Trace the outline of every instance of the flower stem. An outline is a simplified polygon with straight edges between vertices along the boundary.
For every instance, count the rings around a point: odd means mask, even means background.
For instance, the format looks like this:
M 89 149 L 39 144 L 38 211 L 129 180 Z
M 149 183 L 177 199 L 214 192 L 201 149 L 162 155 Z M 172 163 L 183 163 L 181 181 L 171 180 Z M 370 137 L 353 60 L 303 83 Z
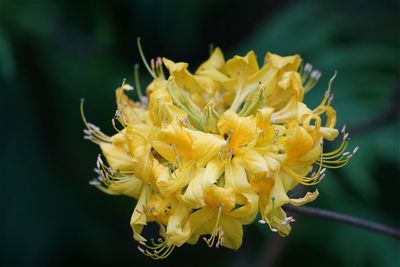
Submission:
M 317 208 L 308 207 L 302 206 L 296 206 L 286 205 L 285 209 L 289 211 L 310 215 L 334 221 L 345 223 L 372 231 L 390 236 L 396 239 L 400 239 L 400 230 L 384 225 L 366 220 L 354 217 L 347 215 L 334 212 Z

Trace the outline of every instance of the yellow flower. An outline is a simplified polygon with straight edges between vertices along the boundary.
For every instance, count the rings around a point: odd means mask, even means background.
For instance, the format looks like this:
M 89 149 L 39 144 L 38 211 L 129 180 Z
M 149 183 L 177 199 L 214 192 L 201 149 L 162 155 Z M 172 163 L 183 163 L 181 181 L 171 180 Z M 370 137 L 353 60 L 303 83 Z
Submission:
M 146 95 L 141 92 L 137 68 L 135 68 L 135 88 L 124 82 L 116 91 L 117 109 L 113 125 L 117 132 L 111 138 L 86 120 L 82 110 L 82 117 L 86 127 L 84 137 L 99 145 L 106 162 L 98 155 L 96 171 L 99 176 L 90 183 L 106 193 L 116 195 L 121 194 L 137 199 L 130 223 L 141 252 L 155 259 L 165 258 L 176 248 L 186 243 L 195 244 L 202 238 L 208 246 L 225 247 L 236 250 L 241 247 L 243 236 L 243 225 L 252 223 L 259 215 L 259 222 L 268 225 L 271 231 L 287 236 L 295 219 L 285 214 L 285 205 L 303 205 L 316 199 L 319 193 L 316 189 L 299 198 L 292 198 L 287 193 L 300 184 L 306 186 L 318 184 L 326 174 L 326 168 L 338 168 L 344 166 L 359 148 L 347 153 L 348 135 L 342 128 L 342 141 L 338 148 L 330 152 L 324 152 L 324 142 L 335 140 L 340 133 L 336 128 L 336 112 L 332 106 L 331 79 L 327 92 L 319 105 L 311 110 L 303 101 L 306 93 L 310 91 L 319 79 L 320 73 L 307 64 L 303 66 L 298 55 L 283 57 L 267 52 L 263 65 L 259 66 L 254 51 L 226 60 L 220 49 L 216 48 L 211 54 L 209 59 L 199 66 L 193 74 L 188 70 L 188 63 L 182 62 L 177 63 L 165 58 L 152 60 L 150 66 L 145 60 L 139 43 L 139 51 L 153 80 L 146 88 Z M 160 228 L 160 239 L 150 242 L 141 233 L 148 223 L 157 223 Z M 137 91 L 139 102 L 132 101 L 127 95 L 131 91 Z M 168 77 L 164 73 L 164 67 L 169 71 Z

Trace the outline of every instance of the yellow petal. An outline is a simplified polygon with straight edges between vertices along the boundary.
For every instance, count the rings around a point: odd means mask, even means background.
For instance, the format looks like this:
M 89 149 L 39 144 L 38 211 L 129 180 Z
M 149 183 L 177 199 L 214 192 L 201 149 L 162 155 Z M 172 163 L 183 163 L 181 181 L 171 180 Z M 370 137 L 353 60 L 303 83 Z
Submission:
M 279 172 L 275 174 L 275 182 L 273 188 L 272 188 L 268 206 L 266 207 L 268 212 L 267 213 L 271 210 L 279 207 L 288 203 L 289 202 L 289 198 L 287 195 L 287 191 L 283 185 L 282 176 L 281 172 Z
M 220 221 L 220 225 L 222 228 L 224 232 L 224 241 L 223 246 L 232 249 L 236 250 L 240 248 L 241 244 L 242 244 L 243 232 L 242 224 L 238 220 L 228 216 L 221 216 Z
M 302 127 L 295 127 L 288 130 L 285 148 L 285 152 L 288 157 L 289 160 L 295 160 L 299 158 L 304 155 L 311 150 L 314 144 L 314 141 L 311 135 Z
M 324 127 L 320 127 L 320 132 L 323 138 L 328 140 L 331 141 L 335 140 L 337 137 L 339 133 L 339 131 L 337 129 Z
M 313 192 L 307 192 L 305 196 L 301 198 L 295 199 L 290 199 L 289 203 L 295 206 L 300 206 L 306 204 L 315 200 L 319 195 L 318 189 Z
M 218 178 L 223 174 L 225 165 L 225 161 L 217 159 L 214 159 L 207 164 L 204 175 L 203 184 L 204 187 L 207 187 L 216 183 Z
M 245 117 L 240 117 L 234 111 L 227 110 L 221 115 L 217 125 L 221 135 L 227 134 L 231 131 L 232 132 L 229 145 L 233 148 L 235 148 L 246 145 L 255 139 L 257 133 L 255 120 L 253 116 Z
M 221 68 L 224 63 L 225 63 L 224 56 L 220 48 L 218 47 L 216 48 L 215 48 L 209 59 L 200 65 L 196 72 L 196 74 L 198 74 L 206 70 L 211 69 L 217 69 Z
M 145 186 L 142 190 L 141 194 L 138 200 L 135 208 L 131 217 L 130 224 L 133 230 L 134 234 L 134 239 L 140 242 L 141 241 L 145 242 L 146 240 L 142 235 L 141 237 L 141 232 L 143 228 L 143 226 L 147 224 L 146 208 L 147 206 L 147 198 L 149 198 L 151 191 L 151 190 L 149 186 Z
M 290 234 L 291 230 L 291 225 L 288 223 L 282 223 L 287 217 L 286 213 L 285 212 L 281 207 L 274 209 L 271 213 L 267 215 L 267 218 L 272 217 L 276 218 L 274 219 L 268 220 L 268 222 L 272 228 L 278 230 L 279 235 L 283 236 L 287 236 Z
M 251 180 L 251 184 L 252 186 L 258 194 L 263 195 L 269 195 L 274 185 L 275 181 L 273 178 L 269 177 L 264 174 L 256 174 L 258 175 L 253 175 L 253 177 Z
M 255 117 L 256 124 L 258 128 L 264 131 L 264 134 L 268 132 L 271 126 L 271 116 L 274 109 L 270 107 L 265 107 L 263 108 L 258 110 Z
M 241 165 L 248 171 L 255 173 L 264 172 L 268 170 L 264 157 L 261 154 L 254 150 L 246 147 L 241 147 L 243 148 L 238 148 L 235 153 L 235 160 Z
M 105 142 L 100 143 L 100 147 L 104 156 L 106 157 L 107 161 L 111 168 L 115 171 L 133 171 L 133 165 L 136 161 L 130 153 L 129 148 L 128 141 L 123 132 L 121 132 L 111 137 L 112 143 L 103 143 Z
M 226 62 L 224 66 L 222 66 L 221 71 L 233 79 L 237 79 L 239 83 L 244 82 L 248 79 L 255 73 L 259 70 L 259 69 L 256 57 L 254 51 L 250 51 L 243 57 L 239 56 L 235 56 L 231 59 Z
M 177 200 L 173 200 L 171 207 L 171 216 L 169 217 L 166 234 L 168 241 L 177 246 L 181 246 L 189 239 L 191 231 L 190 228 L 190 224 L 185 224 L 185 220 L 189 214 L 189 211 L 185 204 Z
M 185 129 L 185 130 L 191 137 L 193 143 L 192 148 L 192 159 L 196 161 L 196 165 L 200 167 L 200 166 L 204 166 L 212 159 L 217 156 L 218 152 L 221 151 L 221 148 L 225 143 L 221 136 L 202 132 Z
M 173 122 L 166 127 L 161 129 L 159 137 L 159 140 L 163 141 L 166 143 L 171 145 L 176 151 L 176 155 L 181 157 L 185 160 L 190 160 L 192 157 L 191 152 L 192 154 L 192 140 L 188 132 L 184 130 L 182 126 L 180 126 L 177 122 Z
M 236 192 L 240 193 L 252 191 L 252 188 L 247 178 L 247 176 L 244 167 L 243 167 L 236 162 L 235 157 L 232 161 L 226 164 L 225 173 L 225 187 L 228 188 L 233 188 Z
M 191 207 L 194 208 L 199 208 L 203 206 L 205 206 L 205 202 L 203 188 L 203 182 L 204 168 L 196 168 L 196 169 L 193 173 L 193 177 L 190 181 L 181 199 Z
M 291 90 L 294 94 L 298 101 L 302 101 L 304 96 L 304 93 L 302 85 L 302 80 L 300 74 L 295 71 L 288 71 L 283 74 L 282 78 L 278 83 L 278 84 L 282 89 L 287 90 Z
M 301 59 L 299 55 L 296 55 L 284 57 L 279 56 L 279 55 L 268 52 L 266 55 L 265 59 L 265 63 L 267 64 L 271 64 L 274 68 L 280 69 L 284 69 L 286 71 L 297 71 L 298 68 L 301 62 Z
M 138 198 L 142 189 L 143 181 L 138 178 L 132 175 L 123 178 L 123 180 L 119 181 L 118 180 L 110 184 L 109 184 L 107 189 L 115 194 L 119 194 L 124 195 L 135 198 Z
M 240 207 L 231 211 L 229 215 L 236 218 L 243 224 L 248 224 L 253 222 L 257 214 L 258 210 L 258 202 L 259 198 L 257 194 L 252 192 L 248 192 L 242 194 L 246 200 L 244 204 Z
M 213 186 L 208 187 L 206 191 L 205 190 L 206 195 L 205 200 L 207 204 L 207 206 L 217 210 L 220 206 L 222 203 L 224 211 L 229 211 L 235 207 L 235 191 L 231 188 L 226 188 L 220 187 L 216 185 L 211 185 Z

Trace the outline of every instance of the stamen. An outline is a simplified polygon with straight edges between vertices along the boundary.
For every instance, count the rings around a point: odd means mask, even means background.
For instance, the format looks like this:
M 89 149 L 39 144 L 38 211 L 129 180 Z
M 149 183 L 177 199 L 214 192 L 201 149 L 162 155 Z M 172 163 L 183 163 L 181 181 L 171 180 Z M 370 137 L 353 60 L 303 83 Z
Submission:
M 225 205 L 221 204 L 219 206 L 218 213 L 215 224 L 214 229 L 209 239 L 203 237 L 203 239 L 207 244 L 210 248 L 211 247 L 213 246 L 216 239 L 217 239 L 216 246 L 216 247 L 220 247 L 218 246 L 223 245 L 224 237 L 224 232 L 221 226 L 219 226 L 220 217 L 224 206 Z
M 145 104 L 144 96 L 143 95 L 140 83 L 139 70 L 139 64 L 135 64 L 134 67 L 134 77 L 136 90 L 138 97 L 139 101 L 143 104 Z
M 345 133 L 346 129 L 346 125 L 343 125 L 341 132 L 343 135 Z
M 304 69 L 305 72 L 311 72 L 312 70 L 312 65 L 310 63 L 306 63 Z
M 317 70 L 315 70 L 311 72 L 310 78 L 317 80 L 321 77 L 321 72 Z
M 84 134 L 84 135 L 83 139 L 92 141 L 92 142 L 100 145 L 102 143 L 112 143 L 110 137 L 101 132 L 100 128 L 91 123 L 87 122 L 86 118 L 84 114 L 84 99 L 81 99 L 81 101 L 80 110 L 82 119 L 86 127 L 87 128 L 83 130 Z
M 143 242 L 138 242 L 147 249 L 143 249 L 143 248 L 139 246 L 137 247 L 139 251 L 145 255 L 150 257 L 154 259 L 163 259 L 167 257 L 171 254 L 175 247 L 175 245 L 170 244 L 166 241 L 160 240 L 162 241 L 158 244 L 155 243 L 154 240 L 150 240 L 152 241 L 152 245 L 147 244 Z
M 157 77 L 156 75 L 152 70 L 148 64 L 143 52 L 143 50 L 141 44 L 141 38 L 139 37 L 137 37 L 137 44 L 140 55 L 142 59 L 143 63 L 150 74 L 155 80 Z
M 334 96 L 334 94 L 332 93 L 327 102 L 327 105 L 330 106 L 333 100 Z
M 276 118 L 275 114 L 271 114 L 271 120 L 272 124 L 275 124 L 276 120 Z

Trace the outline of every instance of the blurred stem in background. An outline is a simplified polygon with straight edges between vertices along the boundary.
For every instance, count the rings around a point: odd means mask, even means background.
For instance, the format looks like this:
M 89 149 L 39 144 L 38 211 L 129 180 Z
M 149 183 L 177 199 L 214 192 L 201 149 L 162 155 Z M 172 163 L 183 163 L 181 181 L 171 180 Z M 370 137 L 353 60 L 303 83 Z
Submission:
M 371 221 L 350 216 L 331 211 L 305 206 L 299 206 L 299 207 L 287 205 L 285 209 L 292 212 L 297 213 L 305 214 L 326 219 L 330 220 L 344 223 L 369 230 L 374 231 L 378 233 L 387 235 L 395 238 L 396 239 L 400 239 L 400 231 L 396 229 L 380 224 Z

